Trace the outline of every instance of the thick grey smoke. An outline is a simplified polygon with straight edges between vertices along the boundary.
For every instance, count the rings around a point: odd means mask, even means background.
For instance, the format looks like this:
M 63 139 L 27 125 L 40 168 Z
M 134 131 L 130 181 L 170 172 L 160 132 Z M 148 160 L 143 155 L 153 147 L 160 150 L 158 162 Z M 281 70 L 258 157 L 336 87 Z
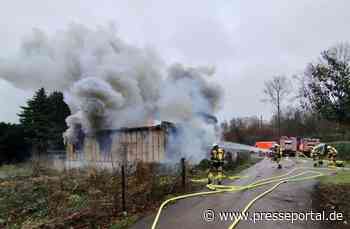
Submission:
M 70 108 L 72 115 L 66 119 L 69 128 L 64 135 L 66 141 L 75 142 L 77 129 L 82 127 L 85 132 L 91 134 L 102 129 L 144 125 L 149 118 L 175 122 L 181 127 L 181 136 L 178 141 L 181 151 L 185 154 L 199 153 L 202 146 L 215 140 L 215 133 L 213 127 L 203 118 L 203 114 L 213 114 L 219 109 L 222 91 L 217 84 L 210 82 L 207 78 L 214 74 L 214 69 L 205 67 L 192 68 L 176 64 L 167 68 L 160 58 L 151 50 L 138 48 L 127 44 L 119 38 L 113 26 L 99 27 L 95 29 L 90 29 L 82 25 L 72 24 L 66 30 L 57 32 L 54 36 L 50 37 L 40 30 L 36 29 L 27 37 L 23 41 L 18 54 L 13 58 L 0 61 L 0 77 L 12 83 L 17 87 L 25 89 L 36 89 L 41 86 L 50 89 L 60 90 L 64 92 L 66 102 Z

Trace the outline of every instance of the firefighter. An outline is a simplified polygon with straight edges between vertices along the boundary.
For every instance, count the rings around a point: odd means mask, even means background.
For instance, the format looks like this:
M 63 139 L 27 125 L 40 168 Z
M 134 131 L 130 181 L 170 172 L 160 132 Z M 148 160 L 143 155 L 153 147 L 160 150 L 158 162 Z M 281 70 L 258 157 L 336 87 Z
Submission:
M 333 147 L 328 145 L 326 145 L 326 152 L 325 156 L 326 154 L 328 158 L 329 161 L 330 159 L 330 163 L 328 164 L 335 166 L 337 165 L 336 158 L 337 154 L 337 150 Z
M 272 159 L 274 161 L 278 164 L 278 169 L 281 169 L 282 168 L 282 164 L 281 166 L 280 162 L 282 158 L 282 151 L 280 145 L 276 144 L 275 144 L 272 149 L 273 154 Z
M 211 151 L 210 166 L 208 176 L 208 184 L 210 184 L 214 182 L 215 178 L 217 178 L 219 186 L 220 184 L 221 186 L 223 175 L 223 167 L 224 163 L 225 153 L 224 149 L 221 148 L 217 145 L 219 144 L 213 144 Z
M 323 162 L 323 160 L 321 158 L 321 154 L 322 150 L 320 150 L 320 149 L 316 147 L 312 147 L 311 152 L 311 156 L 314 162 L 314 167 L 321 166 L 322 166 Z
M 311 155 L 314 161 L 315 161 L 314 166 L 317 167 L 317 166 L 320 167 L 323 165 L 323 160 L 326 156 L 327 154 L 327 150 L 328 146 L 327 145 L 322 143 L 312 148 L 311 153 Z
M 323 163 L 323 159 L 326 158 L 330 161 L 329 165 L 332 165 L 337 166 L 336 155 L 337 157 L 337 150 L 333 147 L 326 144 L 319 144 L 319 145 L 313 148 L 311 152 L 312 157 L 314 161 L 318 160 L 318 163 L 316 163 L 315 161 L 314 166 L 321 166 Z

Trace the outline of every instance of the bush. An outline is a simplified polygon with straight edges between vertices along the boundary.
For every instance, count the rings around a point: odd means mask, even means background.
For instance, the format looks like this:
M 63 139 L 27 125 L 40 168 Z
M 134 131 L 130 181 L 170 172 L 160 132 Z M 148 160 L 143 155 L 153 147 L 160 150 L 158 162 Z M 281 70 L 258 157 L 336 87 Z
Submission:
M 329 144 L 337 149 L 338 153 L 337 157 L 341 160 L 350 160 L 350 142 L 331 142 Z
M 210 160 L 206 159 L 202 159 L 204 160 L 201 160 L 197 167 L 198 169 L 203 170 L 209 169 L 210 165 Z
M 0 165 L 3 164 L 17 162 L 22 162 L 30 157 L 29 148 L 30 148 L 25 139 L 25 131 L 23 127 L 19 125 L 15 124 L 1 123 L 0 121 Z

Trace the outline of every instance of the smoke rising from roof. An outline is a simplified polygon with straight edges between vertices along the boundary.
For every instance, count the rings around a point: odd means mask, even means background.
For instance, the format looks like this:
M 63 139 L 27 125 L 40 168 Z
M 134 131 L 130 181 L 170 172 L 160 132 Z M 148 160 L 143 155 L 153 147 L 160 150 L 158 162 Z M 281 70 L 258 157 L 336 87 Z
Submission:
M 220 87 L 216 84 L 208 81 L 208 77 L 214 74 L 214 69 L 209 67 L 188 67 L 178 64 L 167 67 L 156 53 L 149 49 L 135 47 L 123 41 L 118 37 L 116 29 L 113 25 L 103 26 L 93 29 L 77 24 L 70 24 L 65 31 L 59 31 L 53 36 L 46 35 L 43 31 L 36 29 L 24 39 L 17 56 L 0 61 L 0 77 L 10 82 L 18 88 L 29 89 L 36 89 L 41 86 L 53 90 L 60 90 L 64 92 L 66 102 L 70 108 L 72 115 L 66 119 L 69 128 L 64 135 L 65 140 L 72 142 L 76 140 L 77 129 L 82 127 L 85 133 L 94 134 L 97 130 L 144 125 L 150 117 L 156 119 L 175 122 L 181 126 L 183 135 L 180 144 L 181 152 L 199 152 L 201 147 L 215 140 L 215 133 L 212 125 L 208 124 L 201 114 L 214 114 L 219 108 L 222 95 Z

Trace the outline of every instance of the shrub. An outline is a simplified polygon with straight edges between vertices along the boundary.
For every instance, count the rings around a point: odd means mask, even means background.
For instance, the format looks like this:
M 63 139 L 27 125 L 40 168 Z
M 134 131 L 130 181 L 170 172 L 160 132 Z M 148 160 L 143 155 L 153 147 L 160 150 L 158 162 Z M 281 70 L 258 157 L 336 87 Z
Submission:
M 328 143 L 337 149 L 338 153 L 337 157 L 342 160 L 350 160 L 350 142 L 330 142 L 332 143 Z
M 202 159 L 204 160 L 201 160 L 197 167 L 198 169 L 203 170 L 209 169 L 210 165 L 210 160 L 206 159 Z

